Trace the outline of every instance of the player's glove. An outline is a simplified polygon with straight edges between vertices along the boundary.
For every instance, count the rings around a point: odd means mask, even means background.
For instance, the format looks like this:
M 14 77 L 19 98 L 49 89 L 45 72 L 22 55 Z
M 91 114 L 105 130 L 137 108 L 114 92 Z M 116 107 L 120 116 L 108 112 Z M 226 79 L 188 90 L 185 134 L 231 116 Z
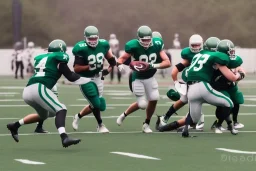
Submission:
M 118 70 L 121 72 L 123 69 L 124 71 L 124 65 L 119 63 L 117 63 Z
M 178 81 L 175 81 L 174 83 L 176 91 L 182 95 L 186 95 L 187 93 L 187 88 L 186 84 L 182 84 Z

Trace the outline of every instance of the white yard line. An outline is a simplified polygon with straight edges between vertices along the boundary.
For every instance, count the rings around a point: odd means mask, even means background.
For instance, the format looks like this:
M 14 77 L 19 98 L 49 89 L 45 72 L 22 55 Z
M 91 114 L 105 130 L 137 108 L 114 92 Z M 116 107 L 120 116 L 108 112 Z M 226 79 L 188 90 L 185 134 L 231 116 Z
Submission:
M 43 165 L 46 163 L 35 161 L 34 161 L 26 159 L 13 159 L 16 161 L 20 162 L 24 164 L 37 165 Z
M 216 150 L 223 151 L 231 153 L 242 154 L 256 154 L 256 151 L 245 151 L 232 149 L 222 148 L 216 148 Z
M 131 153 L 123 152 L 111 152 L 109 153 L 116 154 L 126 156 L 134 158 L 147 159 L 156 160 L 160 160 L 162 159 L 153 157 L 140 154 Z

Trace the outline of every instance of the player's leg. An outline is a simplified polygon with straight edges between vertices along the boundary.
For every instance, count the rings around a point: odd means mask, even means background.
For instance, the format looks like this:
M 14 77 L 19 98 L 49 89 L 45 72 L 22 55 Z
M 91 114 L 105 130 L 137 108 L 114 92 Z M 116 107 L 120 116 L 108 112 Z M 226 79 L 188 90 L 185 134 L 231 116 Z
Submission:
M 109 131 L 102 122 L 101 115 L 101 111 L 104 111 L 106 106 L 105 101 L 102 97 L 99 97 L 99 93 L 97 85 L 94 82 L 90 82 L 86 84 L 80 86 L 80 89 L 84 96 L 87 100 L 89 104 L 89 110 L 88 108 L 86 109 L 88 113 L 89 113 L 91 110 L 94 115 L 96 120 L 97 120 L 98 125 L 97 130 L 100 132 L 104 133 L 109 132 Z M 77 120 L 78 120 L 76 116 L 75 115 L 72 125 L 74 129 L 76 129 L 76 125 L 75 122 L 79 123 L 78 122 Z M 77 123 L 77 127 L 78 129 L 78 125 Z
M 121 70 L 120 72 L 117 68 L 117 73 L 118 81 L 119 85 L 121 82 Z
M 23 75 L 24 71 L 24 65 L 22 61 L 21 61 L 20 74 L 21 78 L 24 79 L 24 75 L 23 77 L 24 73 Z
M 18 74 L 17 76 L 18 72 L 20 66 L 18 61 L 16 61 L 15 64 L 15 77 L 17 80 L 18 76 Z
M 234 127 L 235 129 L 239 129 L 244 127 L 245 126 L 241 123 L 239 123 L 237 117 L 238 119 L 239 108 L 240 110 L 240 104 L 243 104 L 244 102 L 244 98 L 242 92 L 241 93 L 238 89 L 237 91 L 231 91 L 230 94 L 231 98 L 234 103 L 234 107 L 233 107 L 231 112 L 233 117 Z
M 203 93 L 202 96 L 205 100 L 208 103 L 218 107 L 216 111 L 216 116 L 218 120 L 218 122 L 216 125 L 215 132 L 221 132 L 221 125 L 225 119 L 226 119 L 229 117 L 231 110 L 233 107 L 233 103 L 231 99 L 227 96 L 220 92 L 215 90 L 207 83 L 201 83 L 201 93 Z M 239 132 L 233 128 L 232 121 L 228 121 L 227 124 L 228 124 L 228 128 L 233 135 L 237 134 Z
M 139 102 L 135 102 L 133 103 L 118 117 L 116 121 L 119 126 L 121 125 L 127 116 L 141 108 L 139 107 L 138 103 Z M 129 88 L 132 93 L 133 93 L 133 84 L 132 75 L 132 71 L 129 75 Z M 144 95 L 143 98 L 145 98 Z M 138 101 L 138 99 L 136 100 Z
M 154 114 L 157 103 L 157 102 L 159 99 L 158 83 L 154 77 L 153 77 L 145 80 L 143 80 L 143 84 L 144 84 L 146 96 L 148 101 L 148 105 L 146 109 L 146 118 L 145 122 L 143 126 L 143 132 L 149 133 L 147 132 L 152 132 L 152 131 L 149 127 L 150 121 L 152 117 L 153 113 Z
M 185 125 L 185 121 L 186 117 L 183 117 L 183 118 L 176 121 L 174 121 L 165 125 L 160 125 L 160 117 L 157 118 L 156 127 L 154 128 L 160 132 L 162 132 L 171 131 L 179 128 L 180 127 Z
M 40 119 L 40 121 L 38 123 L 36 128 L 34 132 L 37 133 L 48 133 L 48 131 L 46 131 L 43 127 L 44 122 L 45 120 Z

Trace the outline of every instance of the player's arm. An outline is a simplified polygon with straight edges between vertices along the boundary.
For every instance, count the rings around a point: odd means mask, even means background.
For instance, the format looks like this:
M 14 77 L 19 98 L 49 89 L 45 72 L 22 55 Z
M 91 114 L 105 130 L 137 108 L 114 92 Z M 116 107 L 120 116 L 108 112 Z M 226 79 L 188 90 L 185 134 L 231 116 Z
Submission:
M 103 76 L 108 75 L 112 70 L 115 65 L 116 67 L 116 58 L 113 54 L 111 49 L 109 49 L 106 55 L 105 56 L 105 57 L 107 60 L 109 64 L 109 65 L 108 69 L 104 69 L 102 72 Z
M 59 63 L 58 68 L 61 74 L 62 73 L 70 82 L 74 82 L 72 83 L 80 85 L 90 82 L 90 79 L 89 78 L 81 77 L 77 74 L 71 71 L 67 65 L 68 64 L 64 62 L 60 62 L 62 63 Z
M 85 71 L 89 71 L 89 65 L 86 65 L 83 58 L 79 56 L 75 56 L 74 67 L 74 71 L 77 73 Z
M 167 55 L 164 50 L 161 50 L 160 52 L 160 56 L 162 60 L 162 62 L 158 64 L 151 64 L 151 66 L 152 68 L 161 69 L 167 68 L 171 66 L 171 63 Z
M 234 74 L 229 68 L 226 67 L 228 66 L 217 64 L 216 65 L 217 67 L 221 72 L 228 80 L 233 81 L 233 82 L 238 81 L 244 78 L 244 74 L 240 73 L 238 73 Z
M 190 65 L 190 62 L 188 60 L 184 59 L 181 61 L 181 62 L 176 65 L 175 66 L 172 70 L 171 75 L 174 82 L 178 80 L 178 79 L 177 76 L 178 78 L 178 73 L 183 71 L 184 69 Z
M 117 66 L 120 72 L 121 71 L 124 69 L 123 62 L 124 64 L 126 60 L 127 61 L 130 57 L 131 59 L 131 54 L 126 52 L 122 53 L 122 55 L 118 58 L 117 62 Z

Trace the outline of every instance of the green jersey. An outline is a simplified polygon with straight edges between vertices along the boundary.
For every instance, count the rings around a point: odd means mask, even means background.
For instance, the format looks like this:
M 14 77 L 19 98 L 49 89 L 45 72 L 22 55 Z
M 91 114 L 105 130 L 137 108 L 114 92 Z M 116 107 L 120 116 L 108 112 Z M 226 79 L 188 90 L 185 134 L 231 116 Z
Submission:
M 211 79 L 211 84 L 213 88 L 220 91 L 221 90 L 226 90 L 236 86 L 236 83 L 233 82 L 228 80 L 221 72 L 220 70 L 215 70 L 213 76 L 212 81 Z M 234 69 L 242 65 L 243 61 L 241 57 L 239 56 L 237 56 L 233 59 L 231 58 L 227 66 L 230 69 Z
M 198 53 L 194 53 L 189 49 L 191 48 L 187 47 L 183 49 L 182 48 L 181 55 L 182 59 L 188 60 L 191 64 L 193 57 Z
M 98 45 L 96 47 L 92 47 L 88 46 L 86 42 L 84 40 L 77 43 L 74 47 L 72 51 L 72 52 L 76 58 L 80 58 L 79 63 L 75 59 L 75 64 L 84 65 L 89 65 L 89 71 L 79 72 L 78 74 L 83 77 L 92 77 L 99 73 L 103 68 L 104 57 L 105 57 L 108 52 L 110 48 L 109 42 L 103 39 L 99 39 Z
M 152 43 L 150 47 L 146 49 L 140 45 L 139 41 L 136 39 L 131 40 L 125 44 L 125 52 L 131 54 L 133 57 L 135 61 L 142 61 L 153 64 L 161 63 L 162 61 L 162 57 L 161 59 L 160 53 L 163 49 L 164 45 L 163 40 L 159 38 L 153 38 L 152 41 Z M 136 79 L 147 79 L 153 77 L 157 70 L 158 69 L 151 69 L 146 72 L 140 72 L 134 71 L 133 74 L 133 78 Z
M 58 68 L 58 64 L 61 63 L 68 63 L 69 59 L 69 58 L 68 54 L 61 52 L 53 52 L 51 53 L 43 54 L 35 57 L 34 60 L 35 61 L 34 64 L 35 73 L 29 80 L 27 86 L 37 83 L 40 83 L 46 86 L 47 88 L 52 89 L 52 88 L 56 83 L 61 76 L 62 75 L 59 71 Z
M 219 52 L 213 52 L 205 50 L 203 50 L 199 52 L 201 53 L 196 54 L 193 58 L 190 66 L 188 70 L 188 76 L 187 81 L 201 81 L 210 82 L 211 80 L 215 69 L 214 68 L 215 64 L 226 65 L 228 65 L 230 59 L 229 56 L 223 53 Z

